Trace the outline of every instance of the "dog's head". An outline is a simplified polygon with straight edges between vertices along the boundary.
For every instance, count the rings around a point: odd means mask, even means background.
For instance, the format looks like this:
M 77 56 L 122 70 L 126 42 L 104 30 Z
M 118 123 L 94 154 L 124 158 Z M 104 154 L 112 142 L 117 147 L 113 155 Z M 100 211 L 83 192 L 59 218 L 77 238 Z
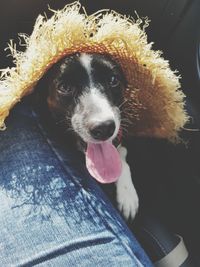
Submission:
M 79 137 L 86 143 L 99 143 L 106 140 L 112 140 L 117 136 L 120 126 L 121 116 L 120 111 L 120 107 L 123 101 L 123 91 L 126 85 L 126 82 L 121 69 L 119 65 L 108 56 L 98 54 L 76 53 L 63 59 L 54 66 L 54 68 L 49 77 L 48 96 L 48 104 L 50 109 L 59 120 L 64 120 L 67 125 L 74 130 Z

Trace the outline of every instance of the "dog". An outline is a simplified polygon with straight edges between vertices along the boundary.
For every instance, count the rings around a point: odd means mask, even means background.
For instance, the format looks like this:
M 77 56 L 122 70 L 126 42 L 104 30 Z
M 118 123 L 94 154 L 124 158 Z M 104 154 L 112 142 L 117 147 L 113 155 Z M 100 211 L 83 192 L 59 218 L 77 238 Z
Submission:
M 106 142 L 114 143 L 117 138 L 122 127 L 123 117 L 123 112 L 120 110 L 123 105 L 123 92 L 126 88 L 126 80 L 121 68 L 111 57 L 107 55 L 84 53 L 75 53 L 64 58 L 54 65 L 48 78 L 47 83 L 47 101 L 49 110 L 56 121 L 63 122 L 64 127 L 72 130 L 77 140 L 78 148 L 86 154 L 87 144 L 103 144 Z M 116 182 L 116 200 L 118 208 L 126 220 L 133 220 L 137 212 L 139 204 L 138 196 L 132 181 L 130 167 L 126 161 L 127 149 L 120 144 L 117 148 L 121 163 L 121 173 Z

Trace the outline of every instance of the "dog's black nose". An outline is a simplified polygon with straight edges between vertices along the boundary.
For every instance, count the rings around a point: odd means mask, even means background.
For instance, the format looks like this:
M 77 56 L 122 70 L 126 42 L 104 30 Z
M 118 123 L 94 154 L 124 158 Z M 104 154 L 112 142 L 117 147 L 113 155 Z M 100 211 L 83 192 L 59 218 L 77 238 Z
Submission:
M 115 122 L 112 120 L 108 120 L 104 122 L 97 125 L 90 129 L 91 136 L 95 139 L 98 140 L 104 141 L 108 139 L 108 138 L 112 136 L 115 130 Z

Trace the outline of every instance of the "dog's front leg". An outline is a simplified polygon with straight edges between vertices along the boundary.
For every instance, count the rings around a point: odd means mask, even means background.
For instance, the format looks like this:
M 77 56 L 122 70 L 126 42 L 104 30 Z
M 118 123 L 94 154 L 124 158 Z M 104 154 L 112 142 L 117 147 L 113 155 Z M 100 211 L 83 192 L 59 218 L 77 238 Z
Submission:
M 137 193 L 133 184 L 132 181 L 131 175 L 130 168 L 126 161 L 127 151 L 128 150 L 124 147 L 120 146 L 118 149 L 119 153 L 121 157 L 122 165 L 122 171 L 121 175 L 116 183 L 116 198 L 119 211 L 120 211 L 126 220 L 130 219 L 133 220 L 137 212 L 139 204 L 139 201 Z

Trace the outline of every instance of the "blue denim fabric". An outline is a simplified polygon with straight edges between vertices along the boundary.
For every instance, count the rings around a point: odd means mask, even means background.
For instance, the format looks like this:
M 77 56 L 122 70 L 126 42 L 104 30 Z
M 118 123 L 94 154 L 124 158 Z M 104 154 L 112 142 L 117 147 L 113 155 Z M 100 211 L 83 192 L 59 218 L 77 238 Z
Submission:
M 77 151 L 65 151 L 63 158 L 55 148 L 39 125 L 27 103 L 21 103 L 13 111 L 7 122 L 7 130 L 0 133 L 0 235 L 0 266 L 66 266 L 100 267 L 105 266 L 127 267 L 132 266 L 152 266 L 148 258 L 117 212 L 94 180 L 88 174 Z

